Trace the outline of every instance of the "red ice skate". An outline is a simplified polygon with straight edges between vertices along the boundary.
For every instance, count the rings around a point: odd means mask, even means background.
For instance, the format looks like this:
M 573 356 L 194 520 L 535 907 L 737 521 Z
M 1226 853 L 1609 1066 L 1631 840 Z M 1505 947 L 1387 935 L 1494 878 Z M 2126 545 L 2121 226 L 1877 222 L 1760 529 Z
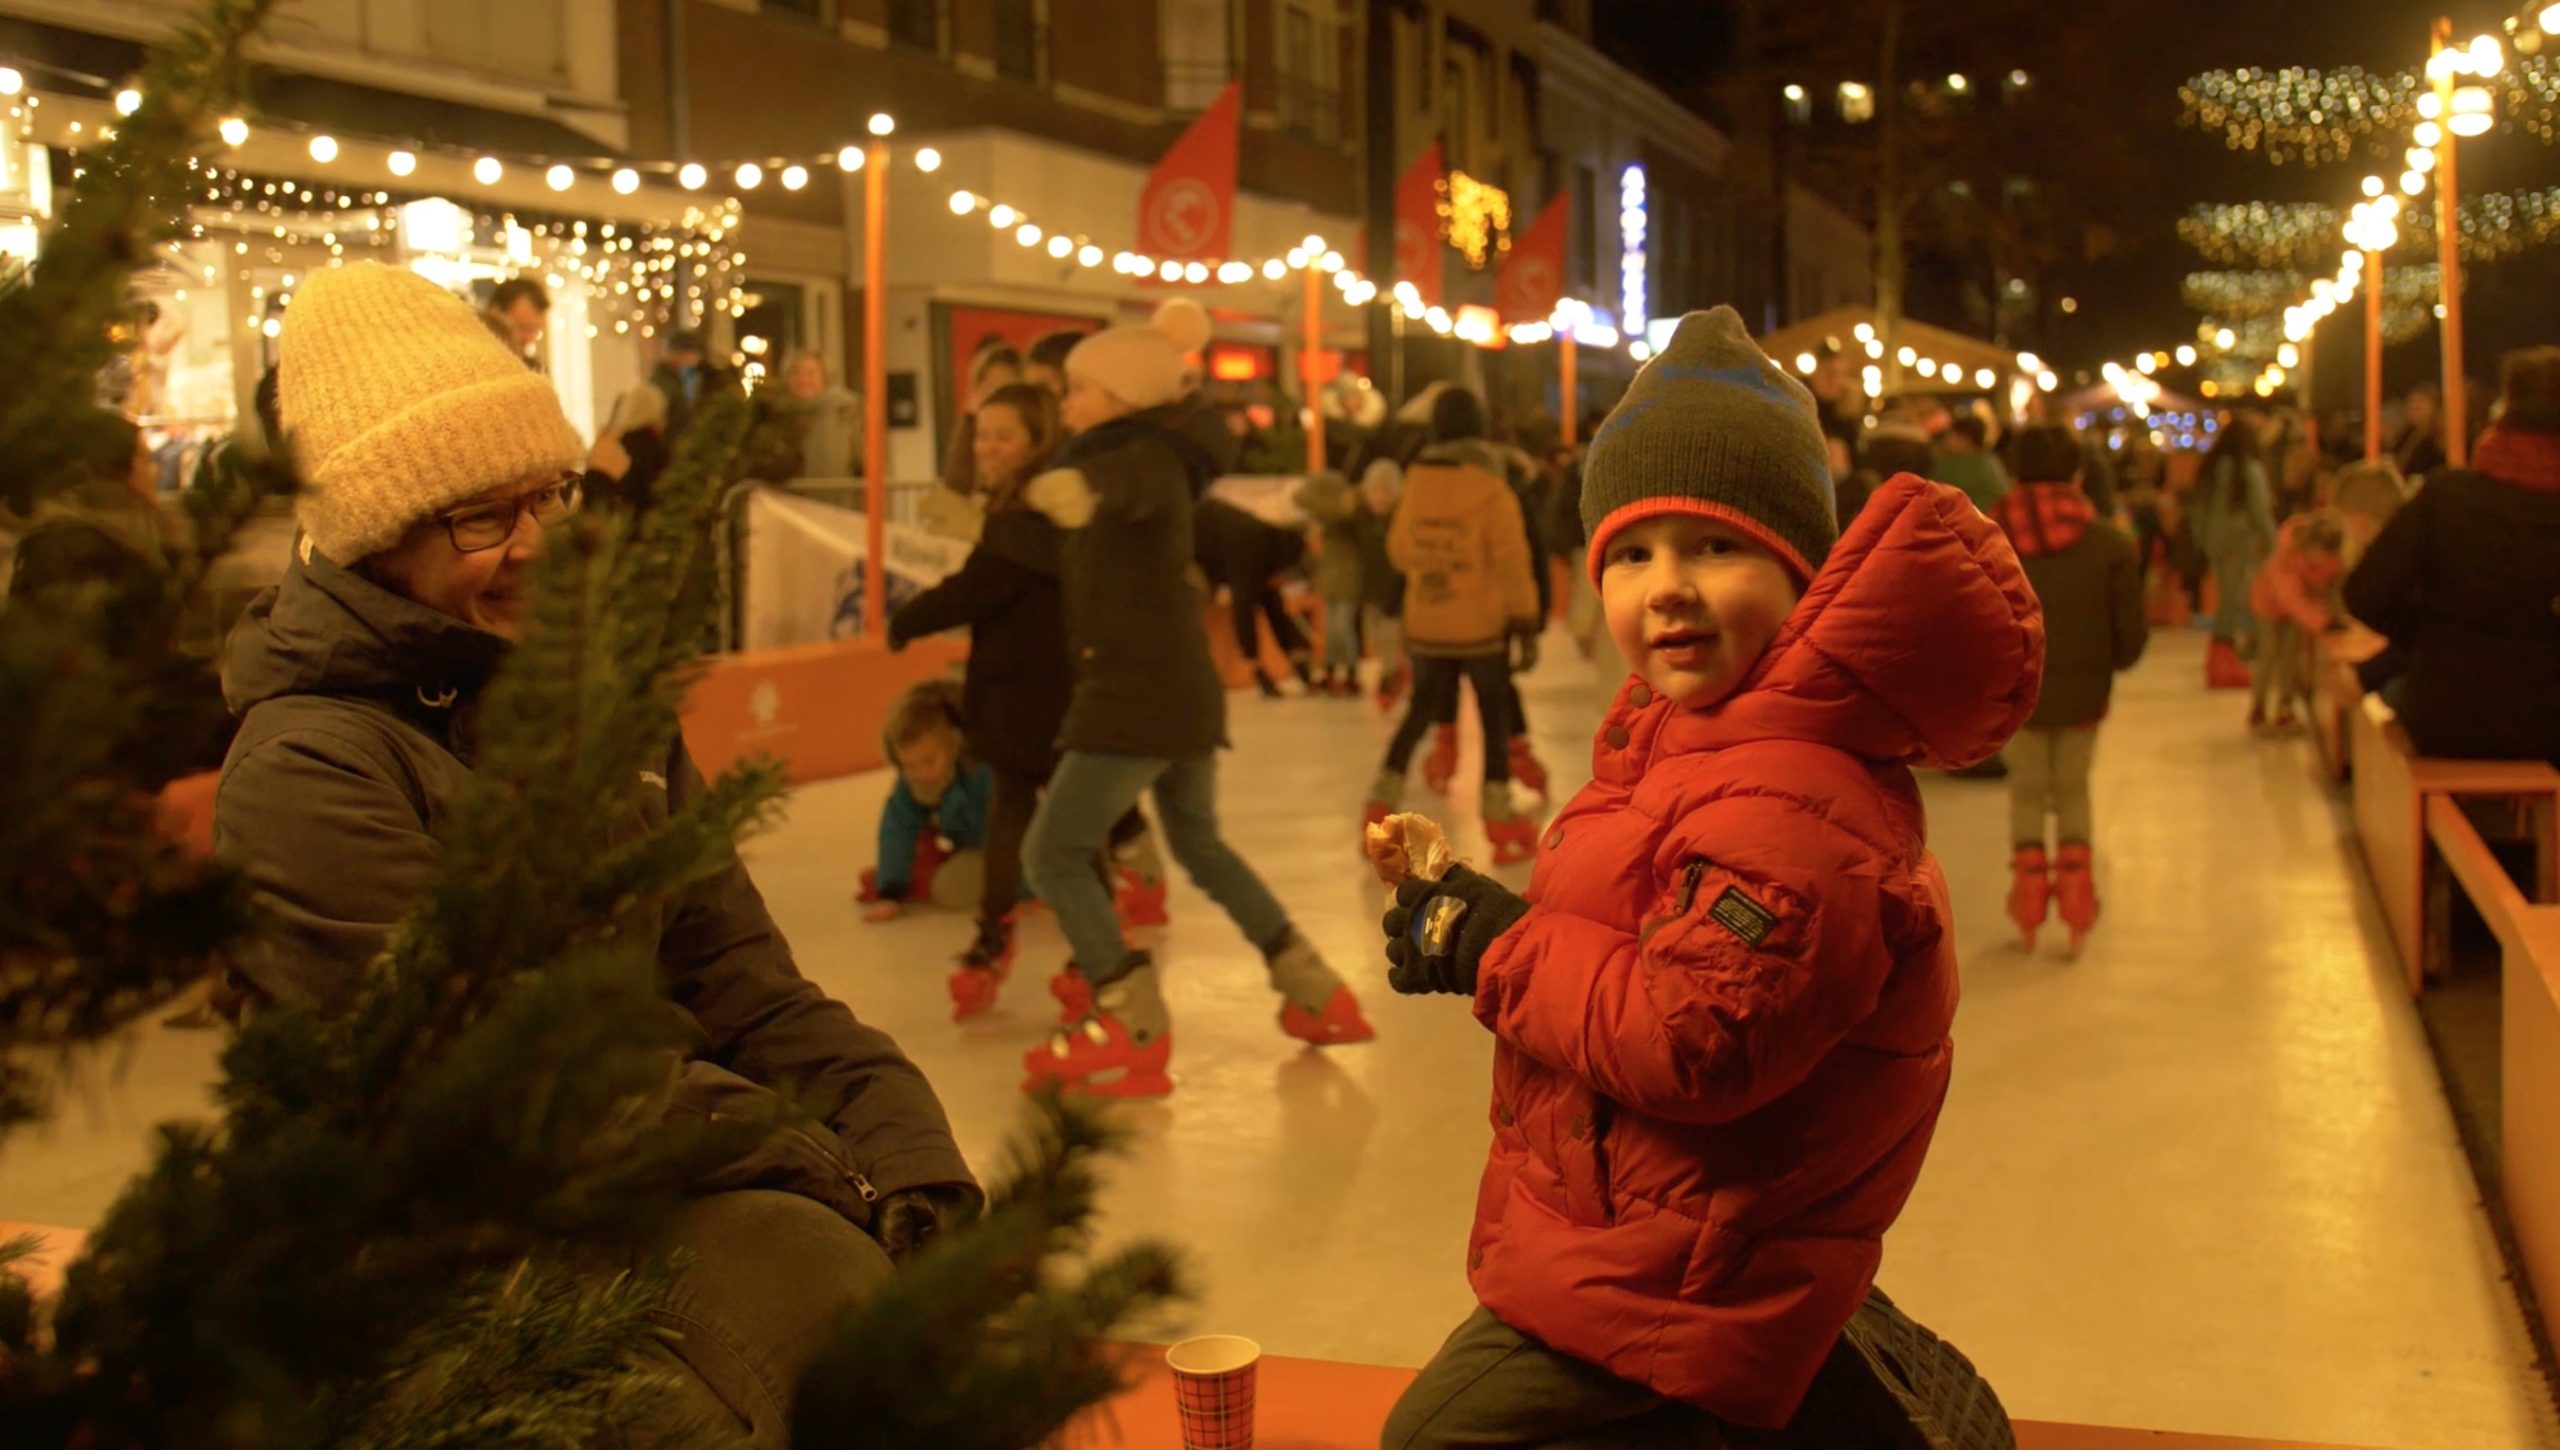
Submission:
M 2055 874 L 2055 891 L 2061 916 L 2070 930 L 2070 948 L 2076 954 L 2081 950 L 2089 933 L 2100 918 L 2100 905 L 2095 890 L 2090 847 L 2083 844 L 2066 844 L 2060 848 Z
M 2013 856 L 2013 885 L 2008 901 L 2009 915 L 2020 930 L 2025 949 L 2033 951 L 2037 933 L 2047 919 L 2053 888 L 2046 851 L 2040 846 L 2019 846 Z

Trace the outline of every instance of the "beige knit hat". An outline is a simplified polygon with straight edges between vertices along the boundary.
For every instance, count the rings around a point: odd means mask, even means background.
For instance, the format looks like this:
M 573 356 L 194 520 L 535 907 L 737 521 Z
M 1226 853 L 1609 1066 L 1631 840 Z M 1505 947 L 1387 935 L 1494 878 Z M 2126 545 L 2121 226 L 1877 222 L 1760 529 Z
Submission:
M 1190 298 L 1174 298 L 1160 305 L 1149 324 L 1116 326 L 1089 335 L 1069 352 L 1065 367 L 1070 377 L 1085 376 L 1127 404 L 1142 410 L 1171 404 L 1189 392 L 1188 357 L 1207 345 L 1213 329 L 1207 313 Z
M 417 522 L 502 484 L 578 469 L 587 454 L 548 383 L 494 338 L 472 308 L 415 272 L 375 262 L 359 262 L 312 273 L 302 282 L 285 317 L 278 362 L 278 408 L 302 475 L 295 515 L 313 545 L 338 563 L 350 564 L 391 547 Z

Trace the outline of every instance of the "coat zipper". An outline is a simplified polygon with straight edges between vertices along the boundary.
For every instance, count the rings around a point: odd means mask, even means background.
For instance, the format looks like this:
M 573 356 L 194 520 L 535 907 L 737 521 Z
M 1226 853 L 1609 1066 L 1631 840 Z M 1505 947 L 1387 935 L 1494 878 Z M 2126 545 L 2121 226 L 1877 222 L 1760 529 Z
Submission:
M 1710 864 L 1703 858 L 1694 858 L 1683 866 L 1671 911 L 1663 917 L 1644 923 L 1639 934 L 1639 946 L 1649 941 L 1653 933 L 1684 916 L 1693 907 L 1703 877 Z

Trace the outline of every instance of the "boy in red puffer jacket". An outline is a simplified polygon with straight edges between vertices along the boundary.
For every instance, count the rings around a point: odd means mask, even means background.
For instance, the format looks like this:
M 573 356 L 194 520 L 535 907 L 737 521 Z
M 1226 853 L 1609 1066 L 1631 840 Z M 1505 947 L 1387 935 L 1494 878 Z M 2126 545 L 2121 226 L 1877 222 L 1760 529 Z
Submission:
M 2076 953 L 2100 914 L 2093 873 L 2093 820 L 2090 779 L 2099 726 L 2108 711 L 2114 675 L 2135 665 L 2148 642 L 2140 566 L 2132 541 L 2099 518 L 2081 483 L 2083 456 L 2074 433 L 2056 425 L 2038 425 L 2021 431 L 2016 450 L 2021 484 L 1991 510 L 2018 554 L 2043 611 L 2049 644 L 2043 687 L 2034 712 L 2003 754 L 2009 769 L 2013 851 L 2013 885 L 2008 907 L 2030 951 L 2056 895 Z M 2048 857 L 2048 817 L 2059 837 Z
M 1526 898 L 1467 868 L 1401 883 L 1385 924 L 1396 990 L 1464 994 L 1495 1039 L 1493 1145 L 1470 1238 L 1469 1275 L 1481 1305 L 1425 1368 L 1388 1422 L 1386 1446 L 1729 1444 L 1738 1431 L 1793 1429 L 1801 1443 L 1868 1444 L 1828 1426 L 1858 1386 L 1892 1382 L 1874 1335 L 1928 1342 L 1872 1288 L 1884 1236 L 1913 1188 L 1948 1082 L 1957 967 L 1946 883 L 1928 849 L 1911 765 L 1966 766 L 1995 753 L 2033 708 L 2044 638 L 2033 594 L 2001 534 L 1958 491 L 1904 475 L 1880 488 L 1844 537 L 1837 536 L 1824 441 L 1809 394 L 1757 349 L 1730 308 L 1687 317 L 1590 446 L 1582 510 L 1608 630 L 1633 670 L 1599 732 L 1592 781 L 1552 824 Z

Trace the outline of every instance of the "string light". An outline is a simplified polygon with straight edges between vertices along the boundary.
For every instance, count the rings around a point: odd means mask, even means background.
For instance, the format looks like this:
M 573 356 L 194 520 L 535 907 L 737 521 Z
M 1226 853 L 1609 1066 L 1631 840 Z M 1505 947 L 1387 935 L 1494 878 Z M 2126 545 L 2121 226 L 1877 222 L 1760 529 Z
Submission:
M 734 173 L 734 181 L 741 190 L 754 190 L 763 180 L 763 169 L 755 162 L 743 162 L 738 165 Z
M 334 162 L 339 154 L 338 144 L 330 135 L 320 134 L 310 138 L 307 148 L 310 158 L 315 162 L 323 164 Z
M 640 179 L 636 171 L 628 167 L 617 168 L 612 174 L 611 185 L 615 193 L 628 196 L 636 192 L 640 183 Z
M 556 164 L 549 168 L 545 175 L 546 183 L 550 189 L 556 192 L 565 192 L 573 186 L 575 181 L 575 173 L 572 168 L 565 164 Z
M 868 133 L 875 137 L 886 137 L 894 133 L 895 127 L 895 120 L 886 113 L 875 113 L 868 119 Z
M 138 110 L 142 102 L 142 96 L 138 90 L 128 87 L 117 90 L 113 98 L 113 107 L 119 116 L 131 116 Z
M 847 173 L 860 171 L 867 161 L 862 147 L 849 144 L 840 148 L 836 155 L 836 161 L 840 170 Z
M 386 158 L 386 167 L 395 176 L 404 178 L 410 176 L 416 169 L 416 158 L 411 152 L 404 150 L 393 150 Z
M 228 117 L 220 121 L 217 127 L 217 133 L 225 145 L 236 148 L 246 143 L 251 132 L 246 121 L 238 117 Z
M 942 163 L 942 157 L 937 149 L 930 147 L 922 147 L 915 152 L 914 161 L 920 172 L 931 173 L 937 171 Z
M 483 185 L 495 185 L 503 176 L 503 166 L 495 157 L 483 156 L 476 161 L 473 168 L 473 176 Z
M 2355 67 L 2255 69 L 2213 72 L 2191 78 L 2180 90 L 2187 124 L 2221 135 L 2231 149 L 2260 151 L 2280 164 L 2296 160 L 2317 166 L 2383 147 L 2395 148 L 2415 124 L 2442 119 L 2428 114 L 2434 72 L 2496 83 L 2473 88 L 2493 99 L 2488 111 L 2507 116 L 2517 128 L 2548 142 L 2560 140 L 2560 61 L 2549 55 L 2504 57 L 2493 37 L 2482 36 L 2466 47 L 2443 50 L 2427 66 L 2385 75 Z

